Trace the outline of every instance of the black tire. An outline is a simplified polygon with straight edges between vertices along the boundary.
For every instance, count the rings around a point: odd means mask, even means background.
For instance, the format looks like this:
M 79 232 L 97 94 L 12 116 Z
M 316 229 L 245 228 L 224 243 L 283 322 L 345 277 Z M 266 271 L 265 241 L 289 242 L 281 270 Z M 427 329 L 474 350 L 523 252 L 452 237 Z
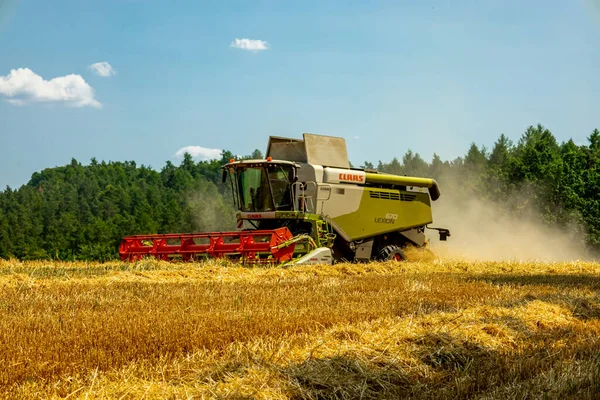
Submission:
M 406 260 L 406 256 L 400 247 L 396 245 L 388 245 L 381 249 L 376 260 L 381 261 L 390 261 L 394 260 L 400 262 Z

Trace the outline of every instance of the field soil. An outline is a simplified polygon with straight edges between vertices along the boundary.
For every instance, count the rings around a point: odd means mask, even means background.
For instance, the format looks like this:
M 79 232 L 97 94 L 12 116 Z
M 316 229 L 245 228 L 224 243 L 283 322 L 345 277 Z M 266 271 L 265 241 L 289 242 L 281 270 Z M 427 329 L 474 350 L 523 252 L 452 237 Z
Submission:
M 214 262 L 199 264 L 167 263 L 158 261 L 87 263 L 0 261 L 0 396 L 6 398 L 217 398 L 240 399 L 309 399 L 466 398 L 489 399 L 524 398 L 556 398 L 591 399 L 600 397 L 600 264 L 592 262 L 539 263 L 533 262 L 480 262 L 438 258 L 427 252 L 410 253 L 411 261 L 400 263 L 344 264 L 332 266 L 301 266 L 286 268 L 248 268 Z

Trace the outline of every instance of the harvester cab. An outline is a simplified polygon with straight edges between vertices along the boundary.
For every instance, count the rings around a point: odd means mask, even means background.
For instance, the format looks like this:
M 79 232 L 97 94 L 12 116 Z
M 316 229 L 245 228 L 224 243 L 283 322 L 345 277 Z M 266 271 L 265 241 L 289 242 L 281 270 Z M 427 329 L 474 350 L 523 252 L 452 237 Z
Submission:
M 189 260 L 211 257 L 234 259 L 247 264 L 285 264 L 330 263 L 337 261 L 405 260 L 403 248 L 408 245 L 420 247 L 427 245 L 425 230 L 432 221 L 431 201 L 439 199 L 440 191 L 434 179 L 392 175 L 350 167 L 344 138 L 304 133 L 303 139 L 270 137 L 265 160 L 232 160 L 223 167 L 223 181 L 231 184 L 239 231 L 160 235 L 131 236 L 123 239 L 120 251 L 121 259 L 137 259 L 147 255 L 167 260 L 178 258 Z M 438 230 L 441 241 L 450 236 L 449 229 L 433 228 Z
M 291 211 L 293 202 L 292 191 L 292 186 L 296 178 L 298 165 L 285 161 L 279 161 L 273 162 L 271 158 L 266 160 L 232 161 L 224 167 L 224 182 L 229 175 L 234 195 L 234 203 L 240 212 L 251 213 L 258 213 L 278 211 Z

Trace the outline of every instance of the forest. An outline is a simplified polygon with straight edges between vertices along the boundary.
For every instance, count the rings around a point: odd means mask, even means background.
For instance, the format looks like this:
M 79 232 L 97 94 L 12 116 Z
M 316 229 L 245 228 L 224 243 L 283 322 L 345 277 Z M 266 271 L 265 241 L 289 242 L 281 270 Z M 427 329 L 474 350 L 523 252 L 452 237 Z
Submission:
M 160 171 L 132 162 L 99 162 L 93 158 L 87 166 L 74 159 L 68 164 L 34 173 L 26 184 L 16 189 L 8 187 L 0 193 L 0 258 L 108 261 L 118 257 L 118 247 L 122 237 L 131 234 L 205 231 L 235 229 L 235 213 L 228 185 L 221 183 L 221 167 L 234 155 L 225 149 L 220 160 L 195 162 L 188 153 L 177 166 L 168 160 Z M 435 153 L 430 163 L 409 149 L 402 157 L 375 164 L 366 160 L 360 167 L 396 174 L 432 177 L 460 203 L 460 198 L 452 188 L 460 187 L 460 196 L 471 196 L 500 205 L 513 215 L 534 212 L 547 226 L 575 228 L 590 249 L 596 252 L 600 250 L 600 132 L 596 129 L 589 134 L 586 144 L 578 145 L 572 140 L 559 143 L 554 135 L 542 125 L 529 126 L 515 143 L 502 133 L 490 149 L 473 143 L 463 157 L 444 161 Z M 263 157 L 259 149 L 244 158 Z

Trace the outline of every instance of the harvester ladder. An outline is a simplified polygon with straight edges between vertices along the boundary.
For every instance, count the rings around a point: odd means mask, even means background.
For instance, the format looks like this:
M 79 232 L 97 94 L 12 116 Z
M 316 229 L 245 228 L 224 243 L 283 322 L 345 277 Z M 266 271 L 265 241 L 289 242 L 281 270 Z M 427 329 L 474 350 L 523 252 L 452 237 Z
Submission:
M 313 188 L 312 192 L 316 192 L 318 188 L 316 182 L 312 181 L 304 182 L 295 182 L 292 186 L 293 195 L 294 199 L 294 211 L 299 211 L 303 213 L 314 213 L 314 207 L 313 196 L 306 194 L 311 192 L 310 188 Z

